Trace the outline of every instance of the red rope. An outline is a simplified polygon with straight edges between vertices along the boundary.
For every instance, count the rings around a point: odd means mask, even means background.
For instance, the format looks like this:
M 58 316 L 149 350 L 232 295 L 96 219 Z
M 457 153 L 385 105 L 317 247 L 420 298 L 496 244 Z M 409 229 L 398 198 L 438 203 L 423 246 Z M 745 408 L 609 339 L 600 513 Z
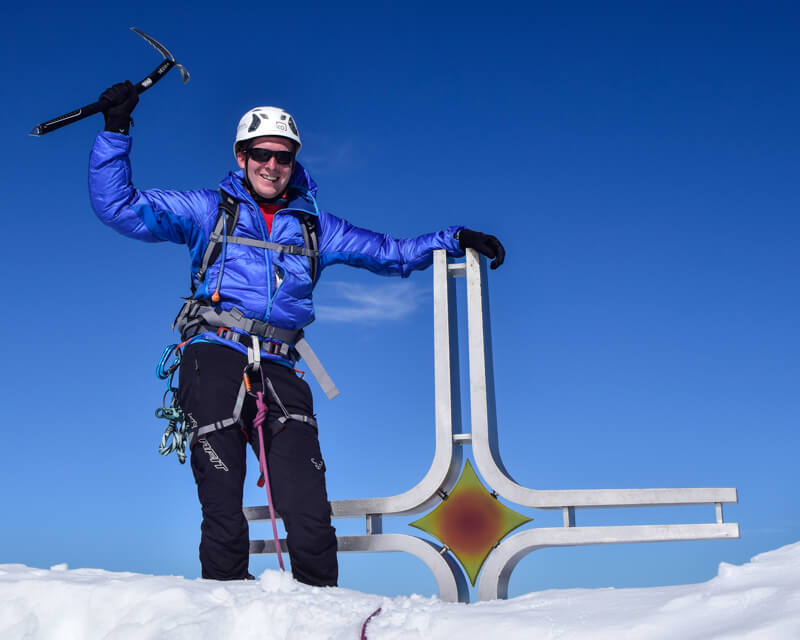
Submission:
M 259 457 L 260 469 L 264 480 L 270 516 L 272 524 L 275 547 L 281 571 L 285 571 L 284 563 L 282 559 L 275 515 L 272 498 L 267 466 L 264 443 L 263 431 L 262 427 L 266 419 L 268 410 L 266 404 L 263 399 L 263 384 L 262 390 L 256 393 L 257 414 L 253 424 L 258 429 L 259 443 Z
M 379 607 L 368 616 L 364 622 L 362 626 L 361 633 L 361 640 L 368 640 L 366 634 L 367 626 L 372 619 L 376 616 L 381 613 L 383 607 Z

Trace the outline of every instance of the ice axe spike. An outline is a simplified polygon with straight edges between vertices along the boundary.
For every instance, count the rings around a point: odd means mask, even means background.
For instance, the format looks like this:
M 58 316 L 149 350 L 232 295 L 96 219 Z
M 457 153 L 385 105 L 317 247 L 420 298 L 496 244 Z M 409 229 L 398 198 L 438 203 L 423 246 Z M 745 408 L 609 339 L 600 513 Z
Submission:
M 141 94 L 156 83 L 174 67 L 179 69 L 183 83 L 188 83 L 190 75 L 183 65 L 179 64 L 167 48 L 151 36 L 131 26 L 131 30 L 144 39 L 150 44 L 164 57 L 164 61 L 151 73 L 135 86 L 137 93 Z M 98 101 L 40 124 L 33 128 L 29 135 L 40 136 L 100 112 L 108 105 L 107 101 Z

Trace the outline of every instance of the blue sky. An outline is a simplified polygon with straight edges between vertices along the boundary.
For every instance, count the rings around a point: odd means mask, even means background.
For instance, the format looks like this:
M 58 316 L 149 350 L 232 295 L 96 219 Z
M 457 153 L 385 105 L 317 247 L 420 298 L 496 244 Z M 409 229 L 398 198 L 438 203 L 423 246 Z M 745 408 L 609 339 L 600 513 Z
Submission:
M 129 241 L 101 225 L 90 210 L 86 185 L 88 154 L 103 118 L 95 117 L 38 139 L 26 135 L 34 125 L 96 99 L 105 86 L 127 78 L 137 82 L 158 64 L 158 55 L 127 28 L 134 25 L 164 42 L 193 75 L 185 87 L 174 72 L 144 96 L 134 114 L 133 183 L 142 188 L 212 188 L 233 167 L 232 140 L 238 118 L 253 105 L 278 104 L 294 113 L 305 143 L 300 157 L 320 185 L 321 205 L 358 225 L 404 237 L 459 224 L 496 234 L 507 246 L 507 263 L 490 280 L 501 453 L 516 481 L 534 488 L 737 486 L 741 502 L 725 511 L 741 528 L 741 540 L 545 550 L 525 558 L 511 580 L 511 595 L 549 587 L 639 586 L 705 581 L 722 561 L 735 563 L 800 538 L 797 483 L 800 359 L 798 172 L 800 165 L 798 12 L 791 3 L 496 3 L 255 4 L 230 10 L 193 4 L 15 6 L 6 17 L 12 28 L 0 43 L 7 94 L 1 128 L 6 215 L 5 296 L 13 304 L 3 348 L 4 463 L 0 467 L 0 563 L 58 564 L 198 576 L 199 515 L 190 469 L 155 452 L 164 425 L 152 417 L 164 388 L 153 372 L 189 278 L 185 248 Z M 433 455 L 431 271 L 401 282 L 338 266 L 326 271 L 317 291 L 318 320 L 307 335 L 343 393 L 335 402 L 316 395 L 332 500 L 400 493 L 421 479 Z M 410 557 L 341 556 L 341 586 L 380 593 L 432 593 L 436 586 L 422 564 Z M 712 521 L 711 509 L 579 511 L 578 524 Z M 559 526 L 561 514 L 523 509 L 540 526 Z M 264 503 L 253 479 L 247 482 L 247 504 Z M 340 533 L 360 533 L 361 522 L 338 521 Z M 277 564 L 268 556 L 251 562 L 254 573 Z M 416 534 L 397 518 L 385 529 Z

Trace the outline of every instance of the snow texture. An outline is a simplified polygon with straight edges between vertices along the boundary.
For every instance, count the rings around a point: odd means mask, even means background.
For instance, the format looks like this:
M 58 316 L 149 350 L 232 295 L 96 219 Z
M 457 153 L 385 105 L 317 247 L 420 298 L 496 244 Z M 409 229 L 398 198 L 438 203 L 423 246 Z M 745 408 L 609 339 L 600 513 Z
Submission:
M 147 639 L 196 640 L 231 638 L 238 640 L 358 640 L 364 620 L 380 606 L 383 610 L 368 623 L 367 635 L 370 640 L 401 640 L 574 639 L 608 640 L 631 639 L 800 639 L 800 542 L 757 556 L 742 567 L 721 563 L 717 577 L 696 585 L 629 589 L 579 589 L 542 591 L 507 600 L 463 605 L 418 596 L 386 598 L 343 589 L 309 587 L 295 582 L 288 574 L 267 570 L 254 582 L 219 582 L 88 569 L 69 570 L 64 564 L 42 570 L 14 564 L 0 565 L 0 637 L 4 640 L 54 640 Z

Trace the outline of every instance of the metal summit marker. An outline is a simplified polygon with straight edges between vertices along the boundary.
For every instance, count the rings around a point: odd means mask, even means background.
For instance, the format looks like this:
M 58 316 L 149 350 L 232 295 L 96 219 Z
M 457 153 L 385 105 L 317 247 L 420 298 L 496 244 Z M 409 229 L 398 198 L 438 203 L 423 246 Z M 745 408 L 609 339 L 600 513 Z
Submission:
M 538 490 L 516 484 L 503 465 L 498 448 L 486 262 L 475 250 L 468 250 L 465 261 L 453 261 L 441 250 L 434 253 L 434 324 L 435 424 L 436 440 L 434 457 L 428 472 L 416 486 L 401 494 L 386 497 L 331 501 L 333 518 L 365 517 L 366 535 L 338 537 L 338 552 L 368 552 L 405 551 L 421 559 L 433 573 L 442 601 L 469 602 L 469 592 L 464 573 L 448 544 L 463 561 L 473 585 L 479 570 L 478 597 L 481 601 L 507 597 L 509 578 L 522 557 L 540 548 L 642 542 L 730 539 L 739 538 L 738 523 L 724 523 L 722 504 L 738 502 L 736 488 L 693 488 Z M 666 506 L 715 505 L 716 522 L 701 524 L 670 524 L 615 526 L 576 526 L 575 512 L 582 508 Z M 471 433 L 461 433 L 458 345 L 454 277 L 467 278 L 467 299 Z M 526 518 L 484 505 L 484 500 L 493 500 L 498 496 L 518 505 L 540 509 L 560 509 L 563 513 L 563 527 L 528 527 L 506 538 L 513 528 L 531 524 Z M 409 534 L 383 533 L 382 517 L 430 512 L 414 524 L 446 542 L 444 546 Z M 466 471 L 462 489 L 456 485 L 462 470 L 462 449 L 470 444 L 477 470 L 493 492 L 488 493 L 470 468 Z M 275 553 L 273 540 L 250 540 L 250 554 Z M 250 522 L 270 519 L 267 506 L 243 509 Z M 438 508 L 457 495 L 462 496 L 446 510 Z M 281 550 L 286 550 L 286 540 L 280 540 Z M 502 519 L 509 520 L 505 526 L 497 524 Z M 464 501 L 464 493 L 475 497 Z

